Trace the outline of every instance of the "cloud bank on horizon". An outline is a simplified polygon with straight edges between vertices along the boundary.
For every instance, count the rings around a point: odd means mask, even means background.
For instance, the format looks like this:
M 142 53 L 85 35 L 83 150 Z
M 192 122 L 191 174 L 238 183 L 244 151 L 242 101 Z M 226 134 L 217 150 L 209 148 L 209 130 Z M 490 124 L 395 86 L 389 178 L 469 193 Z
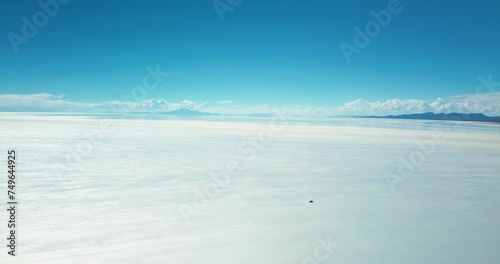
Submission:
M 136 112 L 148 112 L 153 113 L 174 111 L 181 109 L 204 112 L 223 114 L 271 114 L 276 108 L 287 107 L 289 113 L 301 116 L 325 116 L 340 115 L 344 116 L 387 115 L 397 115 L 429 112 L 440 113 L 480 113 L 490 116 L 500 116 L 500 91 L 488 93 L 461 95 L 444 98 L 438 98 L 434 100 L 408 99 L 389 99 L 385 101 L 368 101 L 361 98 L 344 104 L 340 106 L 309 107 L 303 106 L 283 106 L 264 104 L 253 106 L 242 106 L 230 100 L 223 100 L 212 103 L 187 100 L 179 102 L 173 102 L 162 99 L 149 99 L 137 102 L 115 100 L 98 103 L 89 103 L 66 100 L 64 96 L 46 93 L 30 94 L 0 94 L 0 111 L 6 112 L 10 111 L 19 112 L 79 112 L 100 113 L 125 111 Z

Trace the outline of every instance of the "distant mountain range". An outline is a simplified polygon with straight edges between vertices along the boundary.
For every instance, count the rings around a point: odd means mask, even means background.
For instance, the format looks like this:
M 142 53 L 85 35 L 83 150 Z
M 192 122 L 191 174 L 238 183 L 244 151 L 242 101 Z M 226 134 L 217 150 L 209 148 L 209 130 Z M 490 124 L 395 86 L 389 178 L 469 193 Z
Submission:
M 447 114 L 441 113 L 437 114 L 430 112 L 427 113 L 415 114 L 396 115 L 382 116 L 369 116 L 369 118 L 378 118 L 401 119 L 405 119 L 428 120 L 439 120 L 462 121 L 466 121 L 487 122 L 493 122 L 500 123 L 500 117 L 490 117 L 483 114 L 473 113 L 469 114 L 459 113 L 453 113 Z

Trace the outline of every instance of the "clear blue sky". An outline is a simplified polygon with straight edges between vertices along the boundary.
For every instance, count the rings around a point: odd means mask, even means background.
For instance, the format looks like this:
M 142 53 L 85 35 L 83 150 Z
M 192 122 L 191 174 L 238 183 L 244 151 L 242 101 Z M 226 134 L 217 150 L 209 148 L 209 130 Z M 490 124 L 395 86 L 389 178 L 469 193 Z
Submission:
M 36 1 L 3 0 L 0 10 L 0 23 L 3 37 L 0 43 L 0 94 L 22 94 L 45 93 L 64 96 L 69 100 L 83 102 L 101 102 L 115 99 L 141 82 L 147 65 L 159 65 L 171 74 L 161 88 L 150 93 L 151 97 L 177 101 L 185 100 L 208 101 L 232 100 L 241 104 L 255 105 L 260 104 L 321 106 L 338 105 L 360 98 L 372 101 L 394 98 L 423 100 L 473 93 L 480 75 L 500 76 L 500 2 L 492 0 L 465 1 L 400 0 L 404 10 L 393 17 L 389 25 L 381 31 L 361 53 L 353 55 L 351 63 L 347 63 L 339 47 L 340 42 L 353 43 L 355 26 L 362 27 L 373 19 L 369 11 L 386 9 L 388 0 L 331 0 L 297 1 L 245 0 L 231 12 L 224 13 L 224 21 L 220 20 L 211 0 L 120 1 L 74 0 L 60 7 L 59 13 L 49 21 L 29 43 L 21 45 L 16 55 L 6 35 L 10 32 L 21 34 L 22 16 L 32 19 L 33 14 L 41 9 Z

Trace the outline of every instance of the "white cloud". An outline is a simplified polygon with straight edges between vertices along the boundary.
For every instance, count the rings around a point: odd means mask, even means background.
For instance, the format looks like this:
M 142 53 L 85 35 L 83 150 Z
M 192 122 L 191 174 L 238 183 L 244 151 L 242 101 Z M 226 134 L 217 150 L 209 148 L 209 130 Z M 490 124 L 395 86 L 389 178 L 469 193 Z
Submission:
M 170 104 L 166 100 L 162 99 L 156 100 L 158 99 L 150 99 L 139 102 L 132 102 L 114 101 L 110 101 L 99 104 L 98 108 L 102 108 L 107 109 L 105 108 L 116 109 L 125 109 L 140 110 L 144 110 L 151 109 L 149 110 L 158 109 L 168 109 Z
M 178 103 L 173 103 L 163 99 L 147 99 L 147 100 L 136 102 L 110 101 L 99 104 L 98 108 L 101 110 L 128 110 L 138 112 L 142 111 L 149 112 L 158 112 L 171 111 L 181 109 L 187 109 L 191 110 L 202 111 L 210 106 L 208 102 L 200 103 L 194 102 L 196 101 L 185 100 Z
M 500 115 L 500 92 L 494 92 L 496 93 L 479 94 L 455 96 L 446 98 L 439 98 L 433 101 L 418 100 L 416 99 L 407 100 L 393 99 L 381 102 L 371 102 L 360 99 L 347 103 L 338 109 L 337 114 L 362 115 L 395 115 L 413 113 L 435 112 L 436 113 L 449 113 L 453 112 L 464 113 L 482 113 L 488 115 Z
M 487 115 L 500 115 L 500 92 L 496 92 L 494 93 L 456 96 L 444 99 L 440 98 L 430 104 L 433 108 L 434 111 L 441 112 L 453 112 L 476 113 L 483 113 Z
M 348 103 L 338 109 L 338 112 L 343 114 L 360 115 L 379 115 L 394 114 L 415 113 L 419 113 L 432 111 L 424 101 L 420 100 L 406 100 L 394 99 L 388 100 L 384 102 L 369 102 L 362 99 L 358 99 Z
M 200 110 L 208 107 L 209 105 L 209 103 L 208 102 L 202 103 L 200 104 L 194 101 L 186 100 L 183 101 L 179 103 L 181 109 L 182 108 L 193 110 Z
M 234 114 L 273 113 L 275 109 L 266 103 L 258 106 L 246 107 L 236 105 L 231 101 L 219 101 L 214 104 L 207 102 L 199 103 L 195 101 L 187 100 L 175 103 L 162 99 L 149 99 L 138 102 L 128 102 L 115 100 L 101 103 L 84 103 L 65 100 L 64 96 L 44 93 L 26 95 L 16 94 L 0 94 L 0 110 L 7 111 L 28 111 L 109 112 L 127 111 L 140 112 L 161 112 L 185 109 L 225 114 Z M 446 98 L 440 98 L 433 100 L 424 100 L 412 99 L 408 100 L 394 99 L 373 102 L 361 99 L 346 103 L 340 107 L 308 107 L 300 106 L 287 108 L 291 114 L 305 116 L 362 115 L 394 115 L 425 112 L 446 113 L 454 112 L 465 113 L 481 113 L 491 116 L 500 116 L 500 92 L 454 96 Z
M 34 109 L 32 110 L 41 109 L 49 110 L 60 109 L 81 109 L 90 108 L 95 106 L 95 104 L 82 103 L 76 102 L 69 102 L 64 100 L 63 96 L 58 95 L 54 95 L 46 93 L 39 93 L 37 94 L 31 94 L 27 95 L 17 94 L 0 94 L 0 109 Z
M 269 104 L 265 103 L 267 104 L 264 104 L 257 106 L 257 109 L 262 110 L 268 110 L 269 108 Z
M 235 103 L 232 101 L 226 100 L 222 100 L 224 101 L 218 101 L 217 104 L 226 105 L 230 105 Z

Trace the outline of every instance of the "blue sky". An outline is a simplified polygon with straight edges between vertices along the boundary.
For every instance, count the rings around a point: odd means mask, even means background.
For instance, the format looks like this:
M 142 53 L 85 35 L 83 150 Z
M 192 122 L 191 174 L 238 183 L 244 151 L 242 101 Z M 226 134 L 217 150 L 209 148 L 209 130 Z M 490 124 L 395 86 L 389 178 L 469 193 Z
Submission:
M 22 36 L 23 16 L 33 22 L 33 15 L 44 9 L 35 1 L 5 0 L 0 11 L 0 21 L 3 37 L 0 43 L 0 98 L 13 100 L 13 95 L 47 94 L 50 100 L 95 104 L 117 100 L 141 83 L 147 72 L 144 68 L 157 66 L 170 74 L 157 88 L 148 92 L 147 97 L 180 103 L 185 100 L 201 103 L 208 102 L 214 105 L 226 99 L 241 107 L 272 106 L 301 106 L 309 108 L 340 108 L 361 98 L 366 102 L 373 103 L 396 99 L 404 101 L 414 99 L 430 104 L 442 97 L 448 101 L 459 95 L 472 95 L 480 82 L 477 77 L 490 78 L 500 81 L 500 33 L 500 2 L 491 0 L 479 1 L 420 1 L 400 0 L 398 14 L 391 14 L 391 19 L 359 54 L 353 54 L 349 64 L 339 46 L 343 42 L 354 45 L 355 27 L 364 29 L 366 24 L 375 20 L 370 11 L 388 10 L 388 4 L 396 0 L 330 1 L 278 1 L 244 0 L 230 12 L 224 12 L 222 22 L 212 1 L 177 0 L 173 1 L 118 1 L 74 0 L 58 5 L 59 10 L 27 43 L 19 45 L 17 54 L 9 39 L 9 32 Z M 474 110 L 491 108 L 491 100 L 486 100 L 486 105 Z M 219 0 L 227 5 L 231 1 Z

